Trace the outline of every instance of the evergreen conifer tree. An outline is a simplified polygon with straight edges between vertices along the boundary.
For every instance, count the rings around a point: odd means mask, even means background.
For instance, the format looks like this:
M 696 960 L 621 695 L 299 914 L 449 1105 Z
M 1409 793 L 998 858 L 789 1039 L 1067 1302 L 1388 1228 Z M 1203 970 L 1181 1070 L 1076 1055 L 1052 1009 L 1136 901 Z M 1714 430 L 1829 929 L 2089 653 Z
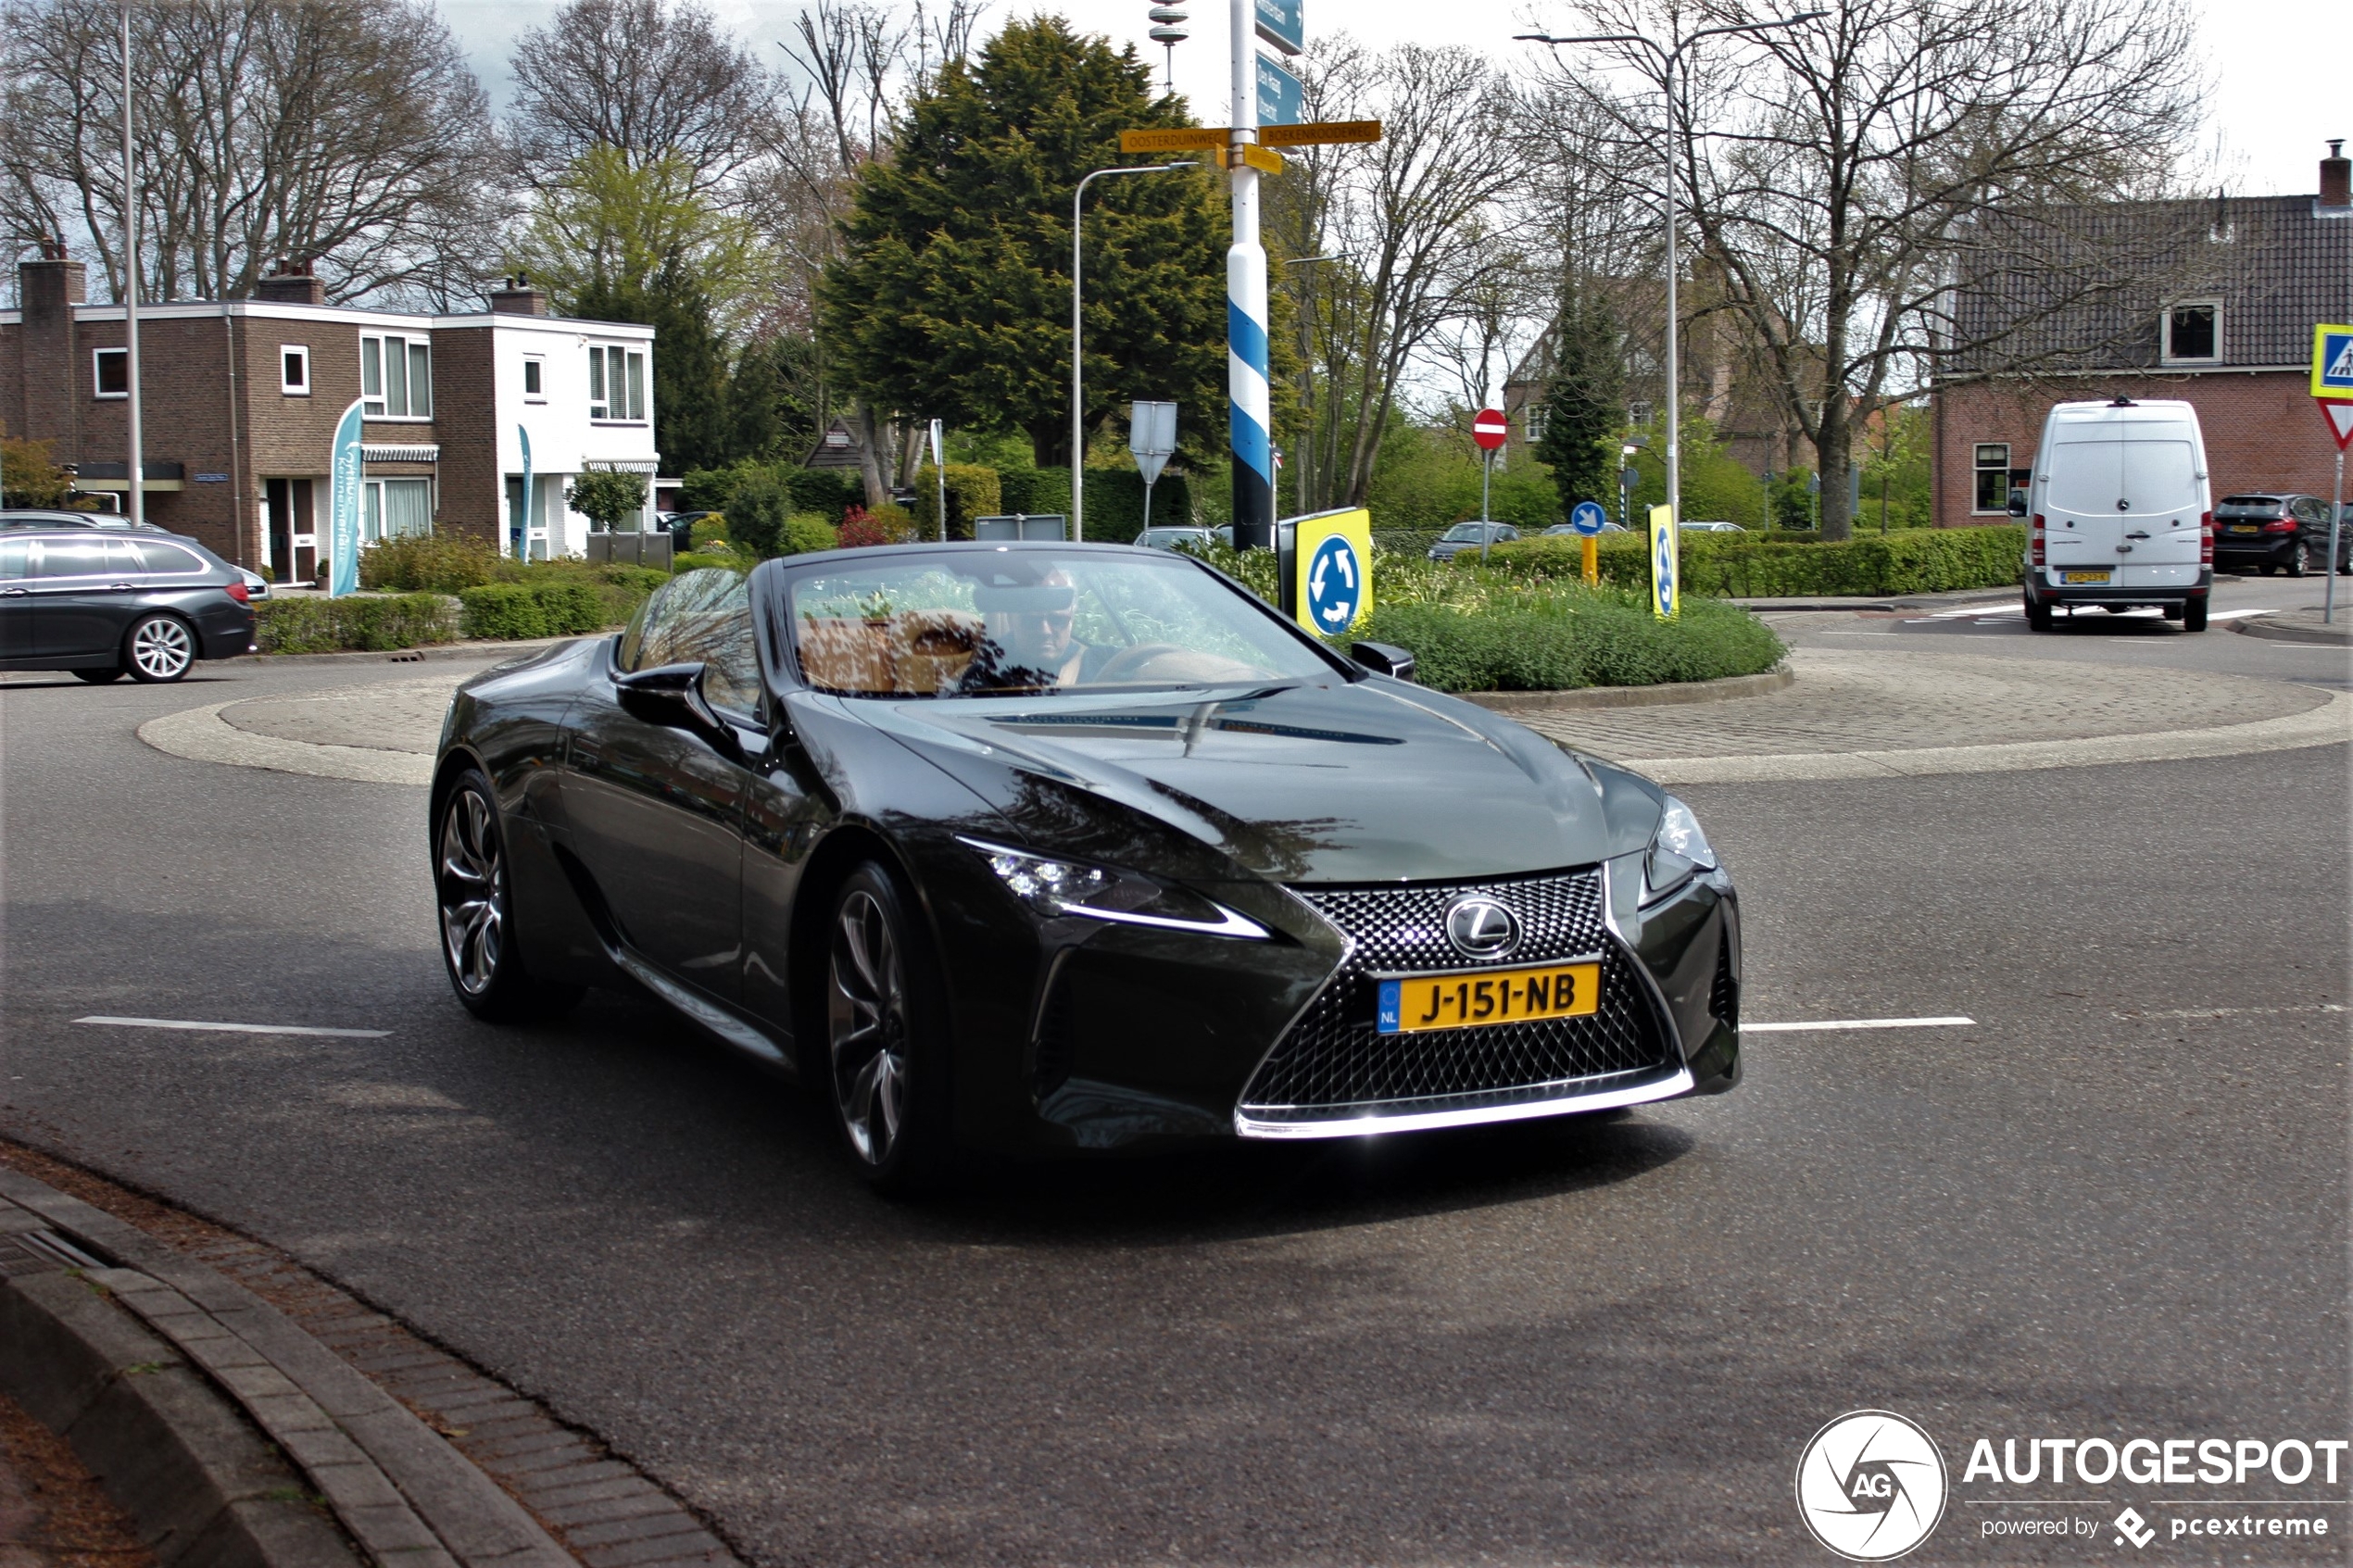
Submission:
M 1544 434 L 1533 448 L 1539 460 L 1551 464 L 1565 512 L 1581 500 L 1597 500 L 1608 507 L 1615 482 L 1617 438 L 1625 424 L 1624 372 L 1617 324 L 1607 304 L 1582 287 L 1568 290 L 1554 330 L 1554 372 L 1546 394 Z

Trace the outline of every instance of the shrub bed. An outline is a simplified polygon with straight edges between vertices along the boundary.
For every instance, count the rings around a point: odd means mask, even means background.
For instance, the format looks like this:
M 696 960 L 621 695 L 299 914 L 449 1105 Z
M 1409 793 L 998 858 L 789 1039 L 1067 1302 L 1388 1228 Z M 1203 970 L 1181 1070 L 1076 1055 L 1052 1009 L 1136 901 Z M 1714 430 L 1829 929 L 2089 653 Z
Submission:
M 1911 529 L 1859 534 L 1843 543 L 1685 533 L 1680 544 L 1684 588 L 1692 595 L 1724 597 L 1916 594 L 2001 586 L 2017 583 L 2025 543 L 2023 530 L 2014 525 L 1949 529 Z M 1495 546 L 1489 568 L 1530 583 L 1573 581 L 1582 575 L 1579 542 L 1572 538 L 1546 538 Z M 1642 535 L 1608 535 L 1600 540 L 1598 569 L 1602 581 L 1635 589 L 1648 586 L 1647 543 Z M 1458 563 L 1475 565 L 1475 558 L 1457 557 Z
M 1538 691 L 1699 681 L 1762 672 L 1780 663 L 1785 647 L 1772 631 L 1739 607 L 1699 598 L 1686 600 L 1678 621 L 1661 621 L 1651 613 L 1646 596 L 1613 587 L 1564 586 L 1521 592 L 1510 601 L 1471 609 L 1427 600 L 1380 605 L 1377 579 L 1375 612 L 1356 631 L 1356 637 L 1396 644 L 1416 654 L 1417 681 L 1441 692 Z
M 333 599 L 308 596 L 273 598 L 256 603 L 256 642 L 263 654 L 301 654 L 337 651 L 384 651 L 456 641 L 459 634 L 459 605 L 447 596 L 433 593 L 413 593 L 387 596 L 354 596 Z
M 569 576 L 517 583 L 490 583 L 468 588 L 460 592 L 462 634 L 472 639 L 516 640 L 584 634 L 618 623 L 598 585 Z M 639 592 L 631 602 L 631 608 L 646 596 Z M 663 578 L 660 572 L 650 572 L 657 583 Z

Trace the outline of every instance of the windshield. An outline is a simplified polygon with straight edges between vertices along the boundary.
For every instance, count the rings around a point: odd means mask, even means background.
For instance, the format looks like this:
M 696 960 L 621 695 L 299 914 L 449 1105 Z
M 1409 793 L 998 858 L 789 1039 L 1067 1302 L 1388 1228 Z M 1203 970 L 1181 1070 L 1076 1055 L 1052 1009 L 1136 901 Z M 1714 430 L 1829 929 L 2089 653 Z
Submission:
M 1443 537 L 1445 542 L 1479 542 L 1483 528 L 1494 528 L 1500 525 L 1489 524 L 1483 525 L 1478 522 L 1463 522 L 1451 527 Z
M 951 697 L 1118 687 L 1166 688 L 1325 676 L 1333 671 L 1312 646 L 1206 571 L 1177 557 L 1070 552 L 1049 548 L 974 551 L 910 549 L 795 578 L 789 598 L 795 652 L 810 685 L 846 696 Z

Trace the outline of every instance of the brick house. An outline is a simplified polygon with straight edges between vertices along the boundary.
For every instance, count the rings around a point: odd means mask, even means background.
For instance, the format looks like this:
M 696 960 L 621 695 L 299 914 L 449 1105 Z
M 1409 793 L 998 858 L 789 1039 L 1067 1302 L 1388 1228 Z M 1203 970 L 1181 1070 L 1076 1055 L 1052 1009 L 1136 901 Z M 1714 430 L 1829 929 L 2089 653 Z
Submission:
M 149 520 L 284 581 L 311 580 L 324 566 L 332 441 L 337 422 L 355 399 L 363 400 L 363 540 L 444 530 L 495 542 L 503 554 L 545 557 L 580 552 L 589 525 L 563 502 L 565 482 L 592 467 L 653 474 L 652 328 L 550 317 L 545 293 L 510 280 L 479 314 L 431 316 L 324 304 L 322 284 L 304 268 L 264 278 L 250 300 L 144 304 L 139 310 L 144 508 Z M 51 443 L 51 460 L 75 470 L 77 489 L 120 497 L 128 488 L 128 382 L 122 307 L 85 303 L 83 263 L 55 255 L 19 264 L 19 308 L 0 311 L 0 419 L 11 433 Z
M 2034 375 L 1998 376 L 1939 386 L 1933 395 L 1933 479 L 1938 526 L 2005 521 L 2007 490 L 2029 480 L 2045 415 L 2055 401 L 2128 396 L 2187 400 L 2198 410 L 2213 492 L 2299 491 L 2326 496 L 2332 483 L 2334 451 L 2309 397 L 2309 361 L 2314 325 L 2353 318 L 2353 200 L 2348 200 L 2348 163 L 2335 142 L 2320 166 L 2320 195 L 2124 204 L 2085 210 L 2085 222 L 2141 224 L 2147 232 L 2177 236 L 2175 284 L 2161 297 L 2100 296 L 2038 320 L 2032 330 L 2061 351 L 2080 344 L 2111 345 Z M 2017 295 L 1964 288 L 1955 301 L 1957 314 L 1974 337 L 2020 307 Z

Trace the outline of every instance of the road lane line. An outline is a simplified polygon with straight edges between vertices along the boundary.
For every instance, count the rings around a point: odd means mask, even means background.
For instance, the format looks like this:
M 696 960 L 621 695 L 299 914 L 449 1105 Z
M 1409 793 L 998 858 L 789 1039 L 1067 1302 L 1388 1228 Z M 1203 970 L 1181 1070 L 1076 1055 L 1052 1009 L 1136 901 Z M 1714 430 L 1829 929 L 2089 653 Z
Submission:
M 295 1035 L 353 1038 L 387 1038 L 389 1031 L 221 1022 L 174 1020 L 139 1017 L 93 1015 L 72 1020 L 75 1023 L 202 1032 L 224 1032 L 280 1035 Z
M 1959 1026 L 1973 1025 L 1976 1021 L 1967 1016 L 1941 1016 L 1935 1017 L 1895 1018 L 1808 1022 L 1752 1022 L 1741 1025 L 1743 1033 L 1857 1030 Z
M 2260 1007 L 2240 1007 L 2113 1012 L 2110 1016 L 2120 1021 L 2171 1020 L 2201 1020 L 2244 1017 L 2345 1013 L 2349 1010 L 2344 1004 L 2317 1004 Z

